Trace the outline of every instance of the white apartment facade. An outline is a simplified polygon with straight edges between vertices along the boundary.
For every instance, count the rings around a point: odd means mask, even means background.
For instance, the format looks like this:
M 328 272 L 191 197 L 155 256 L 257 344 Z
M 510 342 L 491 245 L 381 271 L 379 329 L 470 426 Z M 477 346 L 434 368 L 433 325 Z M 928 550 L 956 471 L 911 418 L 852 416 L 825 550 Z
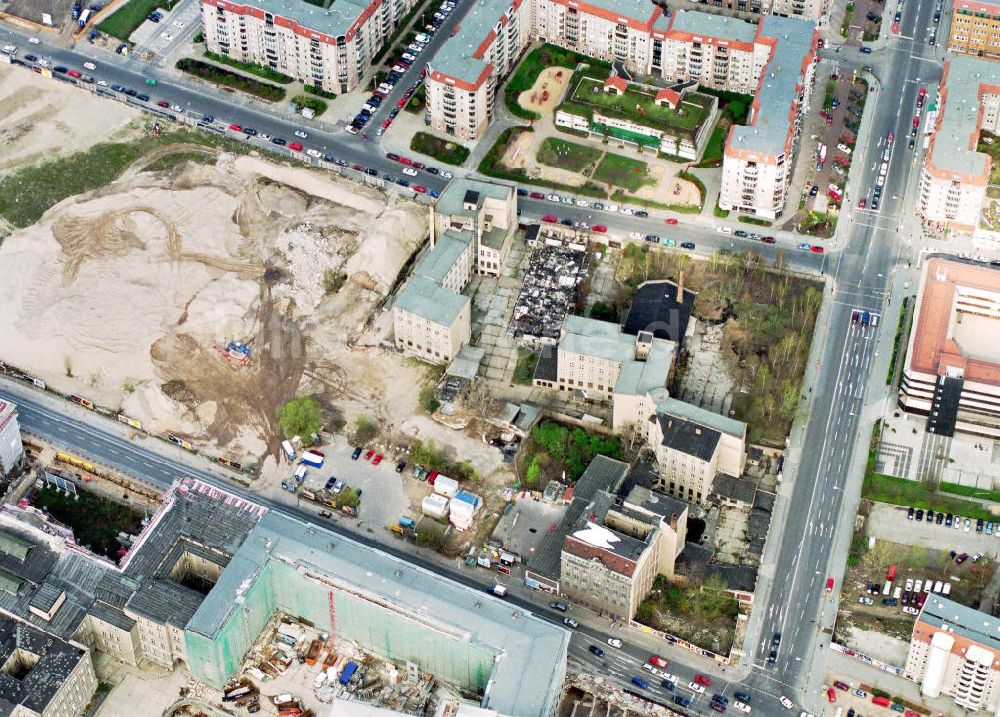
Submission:
M 0 399 L 0 476 L 6 475 L 19 463 L 23 454 L 23 446 L 21 438 L 17 412 L 15 404 Z
M 253 0 L 249 2 L 232 2 L 228 0 L 201 0 L 203 28 L 207 50 L 239 61 L 258 64 L 288 75 L 308 85 L 338 94 L 349 92 L 361 84 L 371 70 L 372 59 L 413 4 L 413 0 L 337 0 L 326 10 L 299 0 Z

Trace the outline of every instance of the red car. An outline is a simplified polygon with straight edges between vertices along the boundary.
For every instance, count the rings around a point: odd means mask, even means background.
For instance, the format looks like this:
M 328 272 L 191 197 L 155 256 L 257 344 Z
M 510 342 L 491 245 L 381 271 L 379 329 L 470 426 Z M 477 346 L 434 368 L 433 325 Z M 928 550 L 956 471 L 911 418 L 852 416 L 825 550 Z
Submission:
M 711 678 L 705 675 L 697 674 L 695 677 L 695 682 L 703 686 L 708 687 L 712 684 Z
M 387 118 L 381 125 L 383 129 L 384 129 L 388 128 L 391 124 L 392 123 L 392 119 L 391 118 Z
M 836 691 L 832 687 L 827 689 L 827 698 L 830 703 L 836 703 Z
M 367 461 L 371 460 L 371 458 L 375 455 L 375 451 L 371 449 L 369 449 L 365 454 L 364 459 Z
M 428 475 L 427 479 L 427 483 L 432 486 L 435 484 L 436 478 L 440 475 L 438 471 L 434 470 Z
M 826 581 L 825 590 L 828 593 L 832 591 L 834 587 L 834 580 L 832 577 L 828 577 Z M 815 245 L 810 248 L 810 250 L 816 253 L 823 253 L 822 247 L 815 247 Z M 817 248 L 820 250 L 816 252 Z
M 296 142 L 289 142 L 287 146 L 290 150 L 297 151 L 302 151 L 303 147 L 300 143 Z
M 228 129 L 235 132 L 242 132 L 242 127 L 237 124 L 230 124 Z M 170 105 L 166 102 L 162 102 L 157 104 L 162 107 L 167 107 Z
M 169 108 L 169 104 L 166 100 L 161 100 L 156 103 L 158 107 L 165 108 Z M 239 131 L 240 127 L 236 130 Z
M 543 215 L 541 218 L 542 221 L 548 223 L 558 223 L 558 218 L 553 215 Z
M 813 253 L 821 254 L 825 253 L 824 247 L 816 245 L 812 245 L 809 250 Z M 827 592 L 831 591 L 833 587 L 833 579 L 829 578 L 827 582 Z
M 648 660 L 648 663 L 658 668 L 665 669 L 668 665 L 668 661 L 665 659 L 657 655 L 651 655 Z
M 867 204 L 867 202 L 866 198 L 861 198 L 858 203 L 858 208 L 862 209 L 866 208 Z
M 775 237 L 771 236 L 765 236 L 763 237 L 762 238 L 762 242 L 768 244 L 774 244 L 777 242 L 776 241 Z
M 412 187 L 413 191 L 414 191 L 418 193 L 423 193 L 422 194 L 427 192 L 427 188 L 425 186 L 421 185 L 415 185 Z
M 912 125 L 914 129 L 918 128 L 919 127 L 920 119 L 919 115 L 915 115 L 917 116 L 914 116 Z
M 82 77 L 82 73 L 78 70 L 74 69 L 70 69 L 67 71 L 67 75 L 74 78 L 78 78 Z
M 665 218 L 665 223 L 669 225 L 677 225 L 679 221 L 675 218 L 667 218 L 666 220 Z
M 849 686 L 841 680 L 837 680 L 833 682 L 834 687 L 843 691 L 849 691 Z
M 528 195 L 533 199 L 537 199 L 539 200 L 544 199 L 545 195 L 541 192 L 532 192 Z
M 404 97 L 399 100 L 397 104 L 397 108 L 399 109 L 403 109 L 408 101 L 406 97 Z
M 595 226 L 591 227 L 592 231 L 600 233 L 606 233 L 607 231 L 607 227 L 603 225 L 593 225 Z
M 382 462 L 383 458 L 383 454 L 379 453 L 373 458 L 372 463 L 374 465 L 378 465 Z
M 414 169 L 420 170 L 424 169 L 426 165 L 424 163 L 417 161 L 413 161 L 411 164 Z
M 401 156 L 398 161 L 403 164 L 406 165 L 410 165 L 413 163 L 412 160 L 407 157 L 405 157 Z

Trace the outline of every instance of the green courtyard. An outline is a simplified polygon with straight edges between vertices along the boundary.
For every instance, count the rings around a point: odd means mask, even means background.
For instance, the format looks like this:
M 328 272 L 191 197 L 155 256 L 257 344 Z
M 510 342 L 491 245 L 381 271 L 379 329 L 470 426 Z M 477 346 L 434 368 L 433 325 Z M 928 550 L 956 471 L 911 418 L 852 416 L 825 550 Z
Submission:
M 598 182 L 614 185 L 633 192 L 654 181 L 645 162 L 585 145 L 549 136 L 543 142 L 536 155 L 539 163 L 573 172 L 582 174 Z

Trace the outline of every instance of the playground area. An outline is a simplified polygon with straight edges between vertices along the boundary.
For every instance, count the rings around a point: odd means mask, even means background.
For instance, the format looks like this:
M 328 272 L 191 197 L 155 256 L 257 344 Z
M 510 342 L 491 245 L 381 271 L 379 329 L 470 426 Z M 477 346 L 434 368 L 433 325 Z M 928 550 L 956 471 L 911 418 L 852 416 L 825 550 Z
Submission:
M 560 102 L 573 74 L 572 70 L 562 67 L 549 67 L 540 72 L 533 86 L 519 95 L 518 102 L 521 107 L 527 110 L 540 113 L 543 118 L 549 118 L 551 113 Z

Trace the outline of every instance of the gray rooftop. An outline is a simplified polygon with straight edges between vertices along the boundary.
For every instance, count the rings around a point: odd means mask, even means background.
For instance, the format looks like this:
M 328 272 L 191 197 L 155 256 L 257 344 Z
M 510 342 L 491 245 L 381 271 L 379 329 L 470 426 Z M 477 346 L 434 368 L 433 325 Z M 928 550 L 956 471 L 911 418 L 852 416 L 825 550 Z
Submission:
M 394 306 L 419 316 L 442 326 L 450 326 L 469 301 L 469 297 L 443 288 L 438 284 L 420 276 L 412 276 L 396 297 Z
M 459 258 L 469 245 L 469 238 L 456 231 L 448 230 L 436 240 L 435 245 L 422 258 L 414 270 L 413 275 L 422 277 L 438 284 L 442 283 L 449 272 L 455 265 Z
M 486 197 L 501 200 L 510 199 L 515 190 L 513 186 L 496 182 L 480 180 L 462 177 L 457 177 L 450 181 L 440 195 L 435 204 L 435 213 L 450 216 L 471 216 L 473 212 L 465 208 L 465 198 L 468 191 L 478 193 L 480 205 Z M 440 56 L 447 44 L 446 42 L 436 56 Z M 509 2 L 504 2 L 504 11 L 509 6 Z
M 995 651 L 1000 650 L 1000 619 L 961 604 L 939 595 L 931 594 L 925 603 L 918 620 L 940 629 L 960 635 Z
M 729 146 L 739 149 L 773 155 L 783 154 L 794 117 L 791 112 L 792 105 L 797 101 L 803 63 L 812 50 L 815 25 L 809 21 L 766 14 L 761 23 L 761 37 L 777 39 L 770 60 L 764 70 L 764 76 L 756 95 L 759 109 L 750 126 L 734 126 Z
M 88 610 L 89 615 L 102 621 L 126 631 L 131 631 L 135 624 L 135 620 L 129 617 L 121 610 L 101 602 L 95 602 L 93 606 Z
M 574 487 L 574 498 L 579 498 L 588 502 L 600 491 L 615 492 L 629 470 L 629 464 L 601 455 L 597 455 L 590 462 Z
M 671 29 L 686 32 L 705 37 L 710 37 L 737 42 L 753 43 L 757 33 L 757 26 L 744 20 L 692 10 L 679 10 L 674 13 Z
M 678 400 L 667 396 L 665 391 L 660 395 L 654 395 L 657 413 L 668 414 L 681 417 L 730 435 L 743 439 L 746 434 L 746 424 L 742 422 Z
M 637 561 L 648 546 L 646 542 L 606 526 L 605 517 L 614 506 L 615 496 L 604 491 L 598 491 L 592 500 L 577 517 L 570 529 L 568 535 L 579 542 L 622 557 L 633 562 Z M 609 534 L 613 538 L 605 544 L 601 538 Z M 591 543 L 591 536 L 597 539 Z
M 511 6 L 510 0 L 477 0 L 460 22 L 458 30 L 444 42 L 429 62 L 430 71 L 436 71 L 458 80 L 469 83 L 475 83 L 487 65 L 485 61 L 474 57 L 475 52 L 502 17 Z
M 258 577 L 268 560 L 282 560 L 326 576 L 334 582 L 363 590 L 368 599 L 399 607 L 428 621 L 447 620 L 448 626 L 461 626 L 471 640 L 498 653 L 487 706 L 508 715 L 543 715 L 553 711 L 561 691 L 570 633 L 514 606 L 378 550 L 288 516 L 267 513 L 237 552 L 187 628 L 204 636 L 216 636 L 233 612 L 248 582 Z M 448 605 L 440 617 L 427 614 L 427 605 Z
M 619 326 L 613 323 L 568 314 L 564 323 L 564 331 L 559 343 L 560 350 L 582 355 L 593 356 L 612 361 L 624 362 L 634 358 L 635 352 L 635 337 L 621 333 Z
M 21 714 L 19 706 L 38 714 L 46 713 L 51 700 L 82 659 L 89 659 L 85 650 L 76 648 L 57 637 L 8 618 L 0 618 L 0 666 L 6 663 L 18 649 L 38 658 L 28 672 L 17 677 L 0 670 L 0 716 L 4 717 L 16 713 Z
M 688 508 L 688 504 L 683 501 L 658 492 L 653 491 L 643 486 L 635 485 L 624 498 L 624 504 L 639 507 L 643 512 L 658 516 L 669 524 L 670 516 L 680 517 Z
M 979 113 L 980 109 L 979 88 L 981 84 L 1000 84 L 1000 65 L 993 61 L 964 56 L 950 56 L 948 72 L 945 86 L 946 98 L 941 108 L 938 126 L 930 155 L 930 162 L 941 170 L 973 175 L 981 175 L 986 172 L 988 157 L 985 153 L 978 152 L 972 138 L 979 135 Z
M 485 356 L 485 349 L 481 347 L 473 347 L 465 343 L 459 350 L 457 355 L 448 366 L 445 371 L 446 375 L 456 376 L 470 380 L 474 379 L 478 372 L 483 359 Z
M 648 356 L 644 361 L 632 360 L 624 362 L 613 392 L 617 394 L 642 396 L 652 390 L 664 387 L 671 369 L 676 345 L 672 342 L 661 339 L 653 339 Z
M 346 35 L 354 23 L 358 21 L 370 4 L 368 0 L 333 0 L 327 10 L 300 0 L 237 0 L 236 5 L 245 5 L 249 7 L 259 8 L 265 12 L 293 20 L 304 27 L 334 37 Z
M 666 414 L 657 414 L 656 419 L 659 423 L 663 435 L 662 445 L 695 457 L 703 461 L 709 461 L 714 454 L 720 440 L 720 433 L 714 429 L 708 428 L 679 417 Z
M 712 483 L 711 493 L 719 496 L 723 498 L 734 500 L 749 505 L 754 501 L 755 485 L 751 480 L 742 478 L 737 478 L 721 473 L 717 473 Z

